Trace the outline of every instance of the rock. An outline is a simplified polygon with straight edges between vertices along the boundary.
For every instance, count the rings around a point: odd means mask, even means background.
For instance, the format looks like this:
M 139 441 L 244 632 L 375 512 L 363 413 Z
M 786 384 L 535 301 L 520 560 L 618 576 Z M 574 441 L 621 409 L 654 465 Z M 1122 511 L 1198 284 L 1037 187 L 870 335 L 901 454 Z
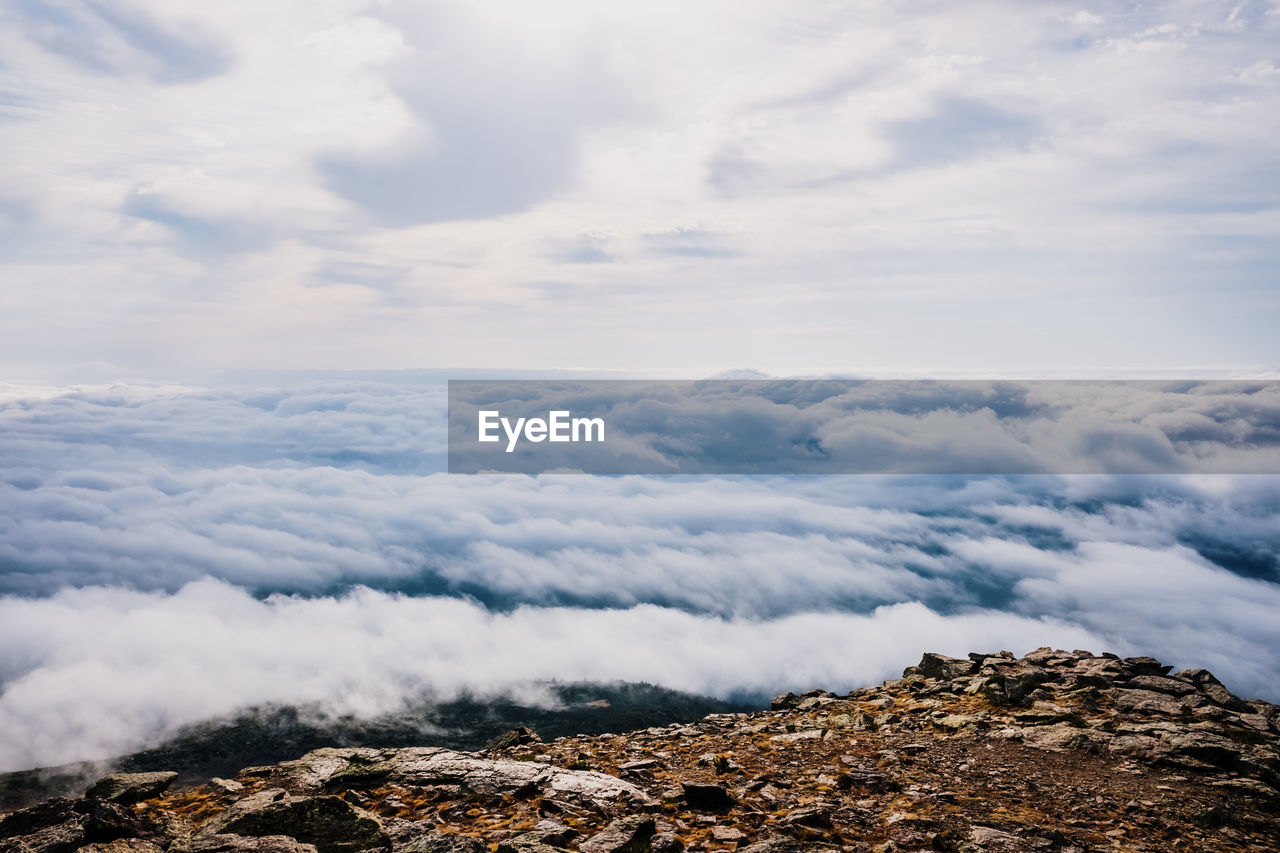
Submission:
M 792 692 L 788 692 L 775 697 L 771 701 L 771 710 L 789 710 L 794 708 L 799 704 L 801 700 L 799 696 Z
M 829 809 L 818 806 L 813 806 L 794 810 L 788 813 L 781 819 L 781 824 L 789 826 L 800 826 L 818 829 L 829 830 L 833 828 Z
M 123 804 L 131 804 L 154 797 L 164 792 L 179 775 L 175 772 L 165 772 L 133 773 L 119 773 L 106 776 L 96 782 L 86 793 L 86 797 L 113 801 Z
M 981 718 L 973 715 L 951 714 L 933 721 L 934 725 L 943 728 L 955 731 L 966 727 L 986 722 Z
M 822 845 L 803 843 L 783 836 L 773 835 L 744 847 L 739 847 L 736 853 L 803 853 L 815 853 L 815 851 L 829 850 L 833 849 Z
M 122 839 L 110 842 L 89 844 L 79 848 L 79 853 L 163 853 L 163 848 L 152 841 L 136 838 Z
M 78 816 L 64 822 L 40 828 L 29 833 L 6 837 L 0 841 L 0 853 L 70 853 L 83 845 L 86 840 L 81 820 Z
M 1269 720 L 1263 714 L 1241 714 L 1236 717 L 1236 721 L 1243 725 L 1261 732 L 1269 732 L 1271 728 Z
M 313 845 L 302 843 L 293 838 L 281 835 L 253 837 L 231 834 L 202 835 L 182 845 L 170 848 L 170 853 L 318 853 Z
M 962 847 L 975 853 L 1022 853 L 1030 849 L 1030 845 L 1023 839 L 1013 834 L 985 826 L 973 826 L 970 831 L 969 839 L 974 846 Z
M 239 801 L 204 827 L 204 835 L 233 834 L 252 836 L 284 835 L 315 846 L 319 853 L 339 853 L 389 847 L 390 842 L 377 818 L 335 796 L 302 797 L 289 795 L 278 789 L 268 789 Z
M 463 790 L 483 795 L 538 794 L 545 798 L 568 799 L 597 809 L 619 802 L 633 808 L 657 807 L 657 803 L 634 784 L 614 776 L 594 771 L 570 770 L 539 762 L 484 758 L 474 754 L 433 747 L 380 750 L 360 749 L 319 749 L 298 760 L 277 765 L 292 787 L 316 790 L 339 790 L 346 787 L 368 787 L 388 781 L 421 786 L 457 786 Z
M 1189 712 L 1188 706 L 1181 700 L 1168 694 L 1145 690 L 1118 689 L 1113 690 L 1113 700 L 1117 708 L 1122 711 L 1153 714 L 1157 713 L 1172 716 L 1181 716 Z
M 76 803 L 76 810 L 83 813 L 83 827 L 86 840 L 90 842 L 108 842 L 124 838 L 158 838 L 163 836 L 163 828 L 145 816 L 140 816 L 124 806 L 114 801 L 91 799 L 86 799 Z
M 683 796 L 689 807 L 696 810 L 715 811 L 724 811 L 733 807 L 737 802 L 722 785 L 710 784 L 681 782 Z
M 808 729 L 803 731 L 786 733 L 774 736 L 769 739 L 771 743 L 782 745 L 811 740 L 819 740 L 823 738 L 825 732 L 821 729 Z
M 0 839 L 11 838 L 26 835 L 79 818 L 74 802 L 65 798 L 54 798 L 14 812 L 0 820 Z
M 566 846 L 579 835 L 577 830 L 557 821 L 543 820 L 531 830 L 501 843 L 497 853 L 521 853 L 539 847 L 557 848 Z
M 886 775 L 869 769 L 853 767 L 836 777 L 836 785 L 843 790 L 855 789 L 874 793 L 893 792 L 901 789 L 899 783 Z
M 1206 670 L 1202 669 L 1191 669 L 1176 673 L 1174 677 L 1194 683 L 1200 693 L 1216 704 L 1234 711 L 1247 713 L 1252 710 L 1248 704 L 1227 690 L 1216 677 Z
M 977 666 L 974 661 L 966 659 L 959 659 L 936 653 L 925 653 L 919 664 L 904 671 L 904 677 L 911 675 L 918 675 L 928 678 L 950 680 L 971 674 Z
M 650 840 L 650 847 L 651 853 L 683 853 L 684 847 L 674 833 L 667 832 L 654 835 Z
M 712 828 L 712 836 L 716 841 L 725 842 L 735 842 L 740 841 L 746 838 L 746 834 L 740 830 L 730 827 L 717 825 Z
M 209 787 L 218 792 L 230 794 L 239 793 L 245 786 L 238 781 L 215 777 L 209 781 Z
M 1163 760 L 1194 767 L 1204 766 L 1230 769 L 1238 765 L 1242 757 L 1242 751 L 1234 742 L 1225 737 L 1201 731 L 1171 733 L 1162 737 L 1157 753 Z
M 604 830 L 579 844 L 578 850 L 582 853 L 643 853 L 650 850 L 650 840 L 656 831 L 656 824 L 652 818 L 633 815 L 613 821 Z
M 1129 679 L 1127 683 L 1129 687 L 1180 696 L 1196 692 L 1196 687 L 1180 679 L 1162 676 L 1146 675 L 1140 675 Z
M 542 738 L 534 731 L 527 727 L 519 727 L 502 734 L 490 744 L 490 749 L 495 752 L 522 745 L 542 742 Z
M 448 835 L 434 829 L 415 834 L 406 843 L 393 845 L 394 853 L 489 853 L 490 847 L 477 839 L 456 835 Z
M 1143 735 L 1121 735 L 1114 738 L 1108 745 L 1108 750 L 1115 754 L 1125 755 L 1145 760 L 1153 760 L 1158 756 L 1159 743 L 1158 739 Z
M 1072 726 L 1067 722 L 1053 725 L 1032 727 L 1022 731 L 1022 742 L 1028 746 L 1052 752 L 1060 752 L 1070 749 L 1091 749 L 1100 741 L 1110 741 L 1110 735 Z
M 1121 664 L 1136 675 L 1145 675 L 1162 676 L 1168 674 L 1172 668 L 1151 657 L 1142 656 L 1123 658 Z

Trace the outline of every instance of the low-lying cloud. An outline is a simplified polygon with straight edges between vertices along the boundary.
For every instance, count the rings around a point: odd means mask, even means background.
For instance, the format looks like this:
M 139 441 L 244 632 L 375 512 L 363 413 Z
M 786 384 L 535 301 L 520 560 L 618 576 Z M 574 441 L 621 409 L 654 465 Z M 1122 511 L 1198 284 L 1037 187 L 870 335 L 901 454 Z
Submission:
M 0 766 L 10 768 L 105 756 L 142 746 L 181 725 L 263 702 L 309 702 L 371 715 L 425 695 L 512 692 L 540 679 L 637 679 L 724 696 L 822 685 L 841 690 L 891 675 L 924 651 L 1024 650 L 1044 644 L 1157 655 L 1172 665 L 1209 667 L 1238 692 L 1274 699 L 1280 638 L 1280 487 L 1272 476 L 1109 477 L 472 477 L 443 475 L 443 388 L 433 385 L 342 380 L 273 388 L 193 388 L 149 386 L 10 392 L 0 407 Z
M 263 702 L 318 702 L 342 712 L 376 715 L 424 694 L 445 700 L 465 691 L 483 696 L 527 688 L 529 682 L 543 679 L 648 681 L 693 691 L 760 693 L 822 684 L 844 689 L 888 677 L 902 667 L 902 648 L 922 645 L 955 651 L 1011 645 L 1024 650 L 1045 641 L 1073 647 L 1096 645 L 1099 637 L 1077 626 L 992 611 L 944 617 L 918 604 L 895 605 L 866 614 L 807 613 L 773 620 L 725 620 L 648 605 L 613 611 L 525 607 L 501 615 L 457 599 L 415 598 L 361 590 L 336 598 L 275 597 L 262 601 L 231 585 L 208 580 L 194 583 L 171 595 L 102 588 L 63 591 L 48 599 L 0 599 L 0 635 L 6 648 L 23 649 L 30 670 L 9 681 L 0 699 L 0 770 L 114 755 L 138 747 L 179 726 Z

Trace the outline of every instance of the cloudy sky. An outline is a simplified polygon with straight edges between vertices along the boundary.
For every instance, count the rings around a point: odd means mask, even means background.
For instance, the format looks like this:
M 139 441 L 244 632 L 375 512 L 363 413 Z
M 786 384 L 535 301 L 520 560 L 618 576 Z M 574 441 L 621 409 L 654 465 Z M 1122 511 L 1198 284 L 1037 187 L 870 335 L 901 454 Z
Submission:
M 255 704 L 303 702 L 371 714 L 424 695 L 524 691 L 531 679 L 632 679 L 729 697 L 862 684 L 893 675 L 924 651 L 1027 650 L 1043 644 L 1156 655 L 1177 666 L 1207 666 L 1239 692 L 1280 700 L 1280 483 L 1234 462 L 1219 475 L 998 477 L 467 477 L 445 471 L 445 378 L 562 369 L 627 376 L 710 375 L 750 367 L 774 374 L 1276 377 L 1280 361 L 1280 2 L 859 2 L 764 0 L 629 3 L 381 0 L 11 0 L 0 4 L 0 771 L 124 754 L 189 724 Z M 1275 395 L 1237 418 L 1195 399 L 1173 409 L 1126 401 L 1148 440 L 1228 425 L 1275 459 Z
M 0 363 L 10 377 L 152 375 L 183 379 L 195 368 L 587 367 L 632 369 L 754 367 L 775 371 L 898 367 L 1003 369 L 1275 366 L 1280 234 L 1280 4 L 1274 1 L 877 3 L 714 0 L 639 3 L 405 2 L 398 0 L 224 0 L 12 0 L 0 10 Z

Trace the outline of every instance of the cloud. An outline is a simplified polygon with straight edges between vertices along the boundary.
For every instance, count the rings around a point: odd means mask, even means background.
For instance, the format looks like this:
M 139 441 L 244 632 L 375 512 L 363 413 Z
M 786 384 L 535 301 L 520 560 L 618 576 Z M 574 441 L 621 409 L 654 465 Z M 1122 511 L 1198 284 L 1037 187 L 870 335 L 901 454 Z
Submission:
M 726 695 L 825 685 L 843 690 L 892 676 L 904 665 L 900 647 L 921 645 L 953 652 L 1011 646 L 1023 652 L 1043 641 L 1073 648 L 1098 644 L 1098 637 L 1060 622 L 981 612 L 945 618 L 915 603 L 882 608 L 867 614 L 804 614 L 773 620 L 724 620 L 645 605 L 623 610 L 594 611 L 528 607 L 497 615 L 469 602 L 436 598 L 406 598 L 361 589 L 339 598 L 254 597 L 224 583 L 202 580 L 169 595 L 100 588 L 66 591 L 42 600 L 0 598 L 0 642 L 21 654 L 26 671 L 8 674 L 0 698 L 0 771 L 112 756 L 155 742 L 178 727 L 259 703 L 316 703 L 338 712 L 370 715 L 393 710 L 423 694 L 445 700 L 466 691 L 483 696 L 528 689 L 538 679 L 655 681 L 676 688 Z
M 391 70 L 392 85 L 421 125 L 386 149 L 354 155 L 339 153 L 319 157 L 317 165 L 331 187 L 382 223 L 395 226 L 497 216 L 525 210 L 570 185 L 577 178 L 578 134 L 618 108 L 620 100 L 605 53 L 586 41 L 550 50 L 523 39 L 518 29 L 508 32 L 483 24 L 460 7 L 394 4 L 386 15 L 405 36 L 407 51 Z
M 143 73 L 158 84 L 194 83 L 222 74 L 230 67 L 232 57 L 226 47 L 203 35 L 188 22 L 182 28 L 161 24 L 142 11 L 124 4 L 111 4 L 89 0 L 77 2 L 37 2 L 33 0 L 19 0 L 14 10 L 27 35 L 43 47 L 94 72 L 113 74 Z
M 930 647 L 953 653 L 1001 647 L 1023 650 L 1046 643 L 1155 655 L 1177 666 L 1208 666 L 1239 692 L 1274 698 L 1280 579 L 1280 495 L 1274 477 L 818 477 L 814 478 L 472 477 L 443 475 L 443 395 L 440 386 L 386 376 L 382 381 L 330 378 L 282 386 L 174 386 L 123 384 L 98 388 L 9 388 L 0 407 L 0 639 L 8 653 L 0 677 L 0 716 L 9 721 L 0 751 L 14 765 L 111 754 L 195 719 L 267 701 L 352 702 L 369 714 L 426 691 L 513 690 L 522 678 L 634 678 L 722 695 L 824 685 L 846 686 L 884 677 Z M 1005 395 L 1008 411 L 1038 411 L 1038 400 Z M 927 397 L 897 397 L 903 408 L 926 405 Z M 115 727 L 84 727 L 98 713 Z
M 1005 149 L 1019 149 L 1029 145 L 1040 131 L 1038 120 L 968 98 L 951 96 L 940 99 L 924 116 L 889 122 L 884 130 L 895 149 L 894 166 L 898 168 L 916 168 L 997 153 Z
M 1002 1 L 962 10 L 788 2 L 628 5 L 404 3 L 221 3 L 182 7 L 140 0 L 125 4 L 9 4 L 0 33 L 0 92 L 21 92 L 20 105 L 3 110 L 0 177 L 18 232 L 0 239 L 0 274 L 19 284 L 0 295 L 0 360 L 13 376 L 84 362 L 115 362 L 131 375 L 179 375 L 193 367 L 368 368 L 458 364 L 501 368 L 536 352 L 541 366 L 589 364 L 605 368 L 759 365 L 774 372 L 899 366 L 1016 369 L 1129 365 L 1266 365 L 1276 361 L 1274 288 L 1279 90 L 1271 81 L 1276 16 L 1230 2 L 1110 10 Z M 316 288 L 333 262 L 406 271 L 393 294 L 353 282 Z M 559 282 L 555 307 L 527 282 Z M 574 238 L 607 233 L 607 245 Z

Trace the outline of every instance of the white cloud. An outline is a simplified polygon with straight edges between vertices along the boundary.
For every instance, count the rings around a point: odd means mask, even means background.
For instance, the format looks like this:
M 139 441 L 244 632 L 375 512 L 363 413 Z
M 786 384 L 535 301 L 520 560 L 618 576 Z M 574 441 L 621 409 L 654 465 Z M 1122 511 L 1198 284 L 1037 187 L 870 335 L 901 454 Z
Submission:
M 725 620 L 646 605 L 607 611 L 525 607 L 506 614 L 492 614 L 469 602 L 435 598 L 407 598 L 362 590 L 340 598 L 253 598 L 241 589 L 203 580 L 170 595 L 101 588 L 64 591 L 41 601 L 0 597 L 0 639 L 6 649 L 20 649 L 31 669 L 6 684 L 0 698 L 0 771 L 114 756 L 156 741 L 176 728 L 254 704 L 316 702 L 334 711 L 369 715 L 393 710 L 424 693 L 445 700 L 465 690 L 481 695 L 529 689 L 532 680 L 648 680 L 680 689 L 725 694 L 734 691 L 764 692 L 822 684 L 845 690 L 898 674 L 904 644 L 955 652 L 1011 646 L 1023 652 L 1044 641 L 1072 648 L 1098 644 L 1097 635 L 1057 621 L 981 612 L 947 618 L 914 603 L 887 607 L 865 614 L 803 614 L 772 620 Z
M 0 85 L 1 220 L 16 223 L 0 246 L 6 288 L 0 295 L 0 361 L 27 368 L 102 360 L 149 372 L 202 366 L 383 367 L 432 364 L 501 367 L 537 353 L 539 365 L 690 367 L 750 362 L 778 368 L 949 364 L 974 367 L 1275 362 L 1276 349 L 1263 318 L 1273 312 L 1275 134 L 1280 90 L 1268 83 L 1277 19 L 1228 2 L 1115 10 L 1005 1 L 912 13 L 901 8 L 782 2 L 539 6 L 346 2 L 177 4 L 138 0 L 106 21 L 102 4 L 17 4 L 6 12 Z M 654 252 L 651 236 L 694 227 L 706 234 L 715 252 Z M 314 288 L 317 273 L 359 265 L 403 271 L 373 287 L 357 278 Z M 610 238 L 589 264 L 564 243 L 602 232 Z

